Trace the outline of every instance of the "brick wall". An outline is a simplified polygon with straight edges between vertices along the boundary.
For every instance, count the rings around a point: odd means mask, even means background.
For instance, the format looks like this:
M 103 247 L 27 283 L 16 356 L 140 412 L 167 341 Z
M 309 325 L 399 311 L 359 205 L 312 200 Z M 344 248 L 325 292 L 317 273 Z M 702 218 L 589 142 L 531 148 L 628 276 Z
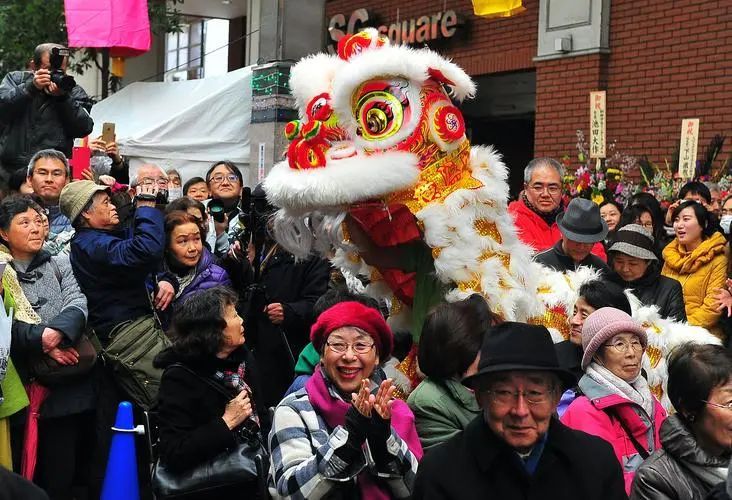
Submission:
M 471 75 L 477 75 L 534 68 L 532 59 L 536 52 L 538 9 L 539 0 L 524 0 L 527 11 L 518 16 L 507 19 L 484 19 L 472 15 L 472 4 L 470 0 L 448 0 L 445 8 L 454 10 L 466 18 L 469 35 L 468 39 L 451 41 L 444 48 L 438 50 L 451 58 Z M 378 15 L 382 22 L 388 24 L 396 22 L 398 9 L 399 20 L 408 20 L 424 15 L 430 15 L 443 9 L 443 2 L 432 0 L 408 0 L 404 1 L 384 0 L 332 0 L 326 3 L 326 20 L 337 14 L 344 14 L 347 18 L 353 10 L 363 7 L 373 14 Z
M 720 132 L 732 136 L 732 0 L 640 0 L 611 2 L 610 54 L 570 57 L 552 61 L 533 62 L 536 50 L 539 0 L 525 0 L 526 13 L 507 19 L 482 19 L 472 15 L 472 6 L 470 0 L 447 0 L 447 7 L 467 16 L 469 27 L 469 41 L 452 41 L 441 52 L 451 57 L 472 76 L 536 68 L 537 82 L 535 156 L 560 156 L 574 153 L 575 130 L 582 127 L 587 133 L 589 118 L 589 94 L 591 90 L 606 89 L 608 93 L 607 139 L 616 141 L 618 150 L 639 156 L 646 154 L 656 163 L 670 158 L 678 144 L 681 119 L 697 117 L 701 119 L 699 150 L 700 156 L 713 135 Z M 399 19 L 409 19 L 442 10 L 444 2 L 431 0 L 330 0 L 326 5 L 326 18 L 340 12 L 347 16 L 356 8 L 365 7 L 386 22 L 395 22 L 399 7 Z M 725 148 L 727 153 L 732 151 L 732 141 Z
M 537 102 L 535 155 L 560 156 L 574 152 L 575 128 L 589 129 L 588 92 L 597 89 L 607 89 L 607 140 L 616 141 L 618 150 L 638 156 L 648 155 L 651 160 L 660 163 L 672 157 L 679 141 L 681 119 L 686 118 L 700 118 L 699 158 L 711 138 L 718 133 L 732 134 L 732 55 L 729 48 L 732 38 L 732 5 L 731 1 L 677 0 L 670 9 L 668 0 L 640 0 L 631 2 L 611 2 L 610 55 L 581 56 L 537 63 Z M 732 151 L 732 143 L 724 149 Z

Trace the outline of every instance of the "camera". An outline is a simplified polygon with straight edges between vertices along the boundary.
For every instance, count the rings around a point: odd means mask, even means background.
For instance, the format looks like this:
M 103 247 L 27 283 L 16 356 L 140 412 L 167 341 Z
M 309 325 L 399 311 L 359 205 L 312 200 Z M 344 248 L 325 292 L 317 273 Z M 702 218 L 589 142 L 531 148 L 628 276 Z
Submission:
M 208 209 L 209 213 L 214 220 L 219 223 L 223 223 L 225 221 L 226 211 L 222 200 L 215 198 L 209 201 L 208 205 Z
M 62 68 L 64 58 L 69 57 L 70 53 L 69 49 L 64 48 L 54 47 L 49 55 L 50 71 L 50 78 L 53 83 L 64 92 L 69 92 L 77 85 L 73 77 L 66 75 Z

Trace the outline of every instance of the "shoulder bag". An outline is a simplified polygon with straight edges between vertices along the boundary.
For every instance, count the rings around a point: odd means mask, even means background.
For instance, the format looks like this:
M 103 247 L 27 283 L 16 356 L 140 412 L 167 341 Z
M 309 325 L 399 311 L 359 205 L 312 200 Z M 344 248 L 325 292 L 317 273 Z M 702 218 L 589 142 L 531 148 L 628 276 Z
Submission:
M 257 431 L 245 430 L 239 434 L 242 441 L 233 448 L 227 450 L 187 471 L 175 472 L 168 470 L 163 462 L 158 459 L 152 473 L 152 487 L 158 499 L 198 498 L 202 493 L 212 493 L 221 488 L 226 488 L 257 482 L 264 473 L 263 468 L 267 455 Z M 176 363 L 168 368 L 182 368 L 197 377 L 216 391 L 225 395 L 228 401 L 232 395 L 223 387 L 214 381 L 201 376 L 182 364 Z

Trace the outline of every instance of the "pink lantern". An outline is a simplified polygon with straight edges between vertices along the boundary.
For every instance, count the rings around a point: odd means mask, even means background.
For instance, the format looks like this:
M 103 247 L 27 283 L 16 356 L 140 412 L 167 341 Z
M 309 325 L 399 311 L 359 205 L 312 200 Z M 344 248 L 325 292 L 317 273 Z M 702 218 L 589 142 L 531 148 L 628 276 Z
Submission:
M 110 48 L 110 56 L 115 57 L 127 57 L 139 55 L 146 52 L 150 49 L 151 39 L 147 0 L 64 0 L 69 47 L 90 48 Z

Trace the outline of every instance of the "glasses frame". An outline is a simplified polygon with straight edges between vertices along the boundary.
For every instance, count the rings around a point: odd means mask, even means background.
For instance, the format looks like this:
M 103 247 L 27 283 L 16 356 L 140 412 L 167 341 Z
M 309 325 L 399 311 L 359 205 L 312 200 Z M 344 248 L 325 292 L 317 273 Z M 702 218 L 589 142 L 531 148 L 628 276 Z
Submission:
M 360 355 L 369 354 L 373 348 L 374 349 L 376 343 L 371 343 L 366 351 L 362 352 L 358 351 L 355 346 L 360 342 L 353 343 L 341 342 L 337 342 L 331 343 L 330 341 L 326 341 L 326 345 L 335 353 L 340 354 L 346 354 L 350 348 L 355 354 L 362 354 Z M 344 344 L 346 347 L 344 351 L 340 351 L 333 347 L 334 344 Z
M 535 406 L 547 403 L 550 399 L 550 395 L 554 392 L 554 389 L 546 389 L 545 393 L 541 397 L 545 399 L 539 400 L 540 401 L 529 399 L 526 393 L 528 391 L 504 391 L 510 393 L 512 399 L 510 402 L 506 401 L 500 401 L 497 396 L 498 391 L 493 389 L 484 389 L 482 392 L 489 394 L 490 398 L 494 403 L 498 403 L 504 405 L 512 405 L 518 402 L 519 395 L 523 396 L 524 399 L 528 405 Z
M 527 184 L 527 188 L 539 195 L 540 195 L 546 192 L 551 196 L 555 196 L 562 193 L 562 185 L 540 185 L 538 186 Z
M 732 410 L 732 403 L 729 403 L 729 405 L 725 405 L 708 401 L 709 400 L 701 400 L 703 403 L 719 408 L 730 410 Z
M 211 183 L 218 185 L 222 184 L 224 180 L 227 180 L 230 184 L 239 183 L 239 177 L 234 174 L 229 174 L 225 175 L 221 174 L 216 175 L 211 177 L 210 180 Z M 219 181 L 216 179 L 220 177 Z
M 613 348 L 617 353 L 622 354 L 627 353 L 629 348 L 636 352 L 643 352 L 643 346 L 639 339 L 638 341 L 639 349 L 634 348 L 632 342 L 624 342 L 620 341 L 615 344 L 611 344 L 609 343 L 603 344 L 604 347 L 609 348 Z M 620 344 L 624 346 L 622 350 L 617 348 L 616 344 Z
M 138 185 L 146 185 L 155 184 L 161 188 L 167 188 L 170 183 L 169 179 L 161 178 L 157 179 L 146 177 L 138 180 Z

